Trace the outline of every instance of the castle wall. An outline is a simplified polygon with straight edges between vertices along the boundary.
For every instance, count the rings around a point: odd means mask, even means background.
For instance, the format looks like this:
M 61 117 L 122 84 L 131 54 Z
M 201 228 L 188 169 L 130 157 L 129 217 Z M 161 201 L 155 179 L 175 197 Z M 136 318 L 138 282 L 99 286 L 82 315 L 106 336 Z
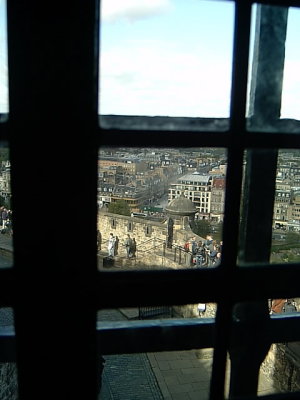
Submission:
M 103 248 L 104 249 L 110 233 L 112 233 L 119 238 L 120 244 L 124 243 L 127 234 L 135 238 L 138 245 L 144 244 L 146 246 L 147 242 L 151 243 L 151 239 L 155 239 L 163 241 L 166 241 L 167 237 L 167 224 L 148 220 L 146 219 L 128 216 L 119 215 L 101 211 L 98 216 L 98 224 L 97 229 L 101 231 Z M 190 227 L 185 227 L 185 229 L 174 230 L 173 243 L 179 246 L 183 246 L 186 240 L 194 236 L 195 236 L 197 242 L 204 239 L 194 234 Z
M 98 224 L 97 229 L 101 231 L 103 250 L 106 246 L 106 243 L 109 237 L 109 234 L 112 233 L 119 238 L 121 246 L 125 241 L 127 234 L 135 238 L 138 246 L 141 245 L 147 246 L 147 243 L 151 243 L 154 238 L 158 240 L 165 241 L 167 236 L 167 225 L 157 222 L 151 221 L 141 218 L 113 214 L 107 212 L 100 212 L 98 218 Z
M 266 358 L 262 364 L 261 369 L 266 376 L 271 380 L 272 380 L 275 387 L 279 392 L 294 392 L 300 390 L 300 365 L 299 354 L 290 351 L 289 346 L 293 350 L 294 345 L 297 351 L 297 346 L 299 350 L 299 347 L 296 343 L 286 344 L 281 343 L 277 344 L 272 344 L 272 345 Z
M 15 363 L 0 363 L 0 399 L 3 400 L 17 400 L 18 398 L 17 372 L 17 368 Z

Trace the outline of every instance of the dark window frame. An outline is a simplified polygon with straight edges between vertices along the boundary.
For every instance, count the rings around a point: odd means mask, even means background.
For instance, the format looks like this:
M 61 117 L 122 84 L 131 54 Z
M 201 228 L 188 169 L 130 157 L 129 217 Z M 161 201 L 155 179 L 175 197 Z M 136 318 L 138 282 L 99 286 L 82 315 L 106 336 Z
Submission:
M 82 4 L 74 3 L 72 7 L 61 6 L 60 15 L 54 14 L 45 15 L 45 9 L 31 0 L 23 4 L 9 3 L 8 10 L 10 93 L 10 113 L 8 121 L 0 123 L 0 139 L 8 141 L 11 149 L 15 263 L 13 268 L 0 271 L 0 306 L 13 306 L 15 314 L 16 336 L 20 398 L 40 399 L 42 392 L 45 398 L 95 399 L 96 385 L 97 340 L 103 354 L 143 351 L 157 351 L 207 347 L 215 346 L 211 391 L 211 399 L 224 399 L 222 382 L 225 378 L 226 351 L 229 345 L 230 332 L 241 329 L 242 324 L 231 319 L 233 304 L 245 301 L 261 301 L 278 296 L 291 297 L 298 295 L 299 265 L 278 265 L 272 271 L 246 251 L 246 258 L 251 258 L 248 268 L 237 268 L 236 261 L 239 232 L 239 205 L 242 177 L 244 149 L 254 149 L 250 156 L 256 167 L 248 171 L 249 183 L 253 180 L 261 160 L 255 151 L 260 148 L 275 150 L 268 153 L 271 163 L 270 174 L 275 172 L 277 148 L 300 148 L 297 138 L 283 123 L 277 134 L 262 131 L 246 132 L 245 114 L 251 1 L 236 0 L 236 15 L 233 68 L 232 104 L 229 130 L 225 132 L 199 132 L 184 130 L 158 132 L 147 130 L 147 135 L 141 135 L 141 131 L 98 128 L 97 122 L 95 61 L 98 33 L 98 6 L 92 2 L 85 4 L 85 14 L 83 19 Z M 155 271 L 119 273 L 101 273 L 96 271 L 97 159 L 98 146 L 146 146 L 170 147 L 170 143 L 185 147 L 191 143 L 196 147 L 224 147 L 228 149 L 228 164 L 224 226 L 224 253 L 221 268 L 204 271 Z M 140 305 L 182 304 L 197 303 L 199 299 L 199 281 L 202 288 L 201 298 L 203 302 L 218 301 L 218 311 L 215 324 L 204 321 L 175 321 L 164 346 L 155 328 L 163 326 L 161 320 L 150 324 L 145 322 L 135 328 L 127 322 L 117 331 L 119 347 L 109 336 L 116 333 L 114 326 L 102 324 L 95 330 L 97 308 L 135 306 L 138 298 Z M 23 183 L 26 178 L 25 159 L 32 174 L 32 195 L 37 201 L 36 213 L 54 222 L 55 213 L 48 198 L 48 182 L 55 176 L 56 183 L 66 207 L 59 231 L 46 227 L 41 218 L 34 227 L 26 224 L 31 201 L 24 196 Z M 299 318 L 266 319 L 264 326 L 265 336 L 270 342 L 300 340 Z M 45 255 L 56 232 L 55 249 L 59 255 L 59 260 L 52 254 L 46 259 Z M 53 138 L 59 143 L 56 154 L 57 167 L 51 164 Z M 74 196 L 72 188 L 78 183 L 78 175 L 85 184 L 82 191 Z M 267 4 L 300 6 L 300 1 L 273 1 Z M 179 333 L 183 330 L 188 333 L 196 333 L 188 343 Z M 129 339 L 133 328 L 138 339 L 133 346 Z M 224 285 L 225 279 L 236 284 L 230 292 Z M 153 340 L 147 343 L 140 338 L 149 331 Z M 260 190 L 249 188 L 254 203 Z M 75 154 L 85 161 L 74 168 Z M 275 192 L 268 188 L 270 206 Z M 5 344 L 9 338 L 2 334 L 0 343 Z M 58 83 L 61 92 L 59 98 L 54 89 Z M 245 230 L 247 240 L 251 232 L 248 224 Z M 118 287 L 119 298 L 110 296 Z M 34 151 L 38 143 L 43 152 Z M 72 233 L 72 241 L 65 233 Z M 56 30 L 52 31 L 54 17 Z M 41 145 L 46 142 L 50 150 Z

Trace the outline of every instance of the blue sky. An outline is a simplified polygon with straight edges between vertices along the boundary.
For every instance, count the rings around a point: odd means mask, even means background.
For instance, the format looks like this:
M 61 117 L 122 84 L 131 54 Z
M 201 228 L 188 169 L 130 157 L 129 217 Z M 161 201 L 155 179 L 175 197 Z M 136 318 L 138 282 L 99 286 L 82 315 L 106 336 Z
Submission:
M 0 112 L 6 113 L 8 110 L 8 82 L 7 75 L 8 77 L 7 64 L 7 48 L 6 43 L 7 45 L 6 34 L 6 0 L 0 0 Z
M 100 113 L 107 114 L 153 115 L 184 116 L 229 117 L 229 112 L 234 8 L 231 2 L 217 2 L 193 0 L 102 0 L 102 14 L 100 78 Z M 143 11 L 141 4 L 145 6 Z
M 102 26 L 101 33 L 100 84 L 100 112 L 106 114 L 187 116 L 194 117 L 228 117 L 230 105 L 232 46 L 233 38 L 234 3 L 230 1 L 184 0 L 101 0 Z M 300 119 L 299 95 L 300 91 L 300 9 L 290 9 L 289 15 L 284 82 L 282 101 L 282 117 Z M 0 0 L 0 112 L 8 112 L 8 95 L 6 33 L 6 0 Z

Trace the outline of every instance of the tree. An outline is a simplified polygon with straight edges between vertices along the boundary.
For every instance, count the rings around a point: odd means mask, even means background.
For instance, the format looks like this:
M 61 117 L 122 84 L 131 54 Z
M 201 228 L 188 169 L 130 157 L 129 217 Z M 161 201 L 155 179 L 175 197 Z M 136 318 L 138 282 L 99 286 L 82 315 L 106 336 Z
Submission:
M 195 226 L 193 230 L 195 234 L 196 234 L 204 238 L 208 235 L 212 235 L 214 240 L 221 241 L 222 239 L 222 231 L 223 225 L 221 222 L 212 224 L 210 221 L 206 220 L 197 220 L 199 221 L 195 221 Z
M 206 236 L 207 235 L 212 233 L 210 224 L 208 220 L 199 220 L 195 221 L 195 226 L 193 230 L 195 234 L 205 238 Z
M 7 146 L 0 146 L 0 166 L 2 165 L 2 161 L 8 161 L 9 159 L 9 150 Z
M 111 213 L 129 216 L 131 215 L 129 206 L 126 201 L 121 199 L 122 200 L 116 200 L 118 201 L 109 204 L 108 207 L 108 211 Z

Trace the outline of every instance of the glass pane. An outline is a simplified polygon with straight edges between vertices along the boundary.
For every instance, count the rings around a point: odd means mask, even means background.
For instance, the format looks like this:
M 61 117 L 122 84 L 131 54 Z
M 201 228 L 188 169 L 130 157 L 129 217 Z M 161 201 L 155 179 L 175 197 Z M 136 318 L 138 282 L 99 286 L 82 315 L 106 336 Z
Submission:
M 224 216 L 225 184 L 227 162 L 225 149 L 162 149 L 102 148 L 99 153 L 98 186 L 98 257 L 100 270 L 137 269 L 199 268 L 216 267 L 221 263 L 222 245 L 222 225 Z
M 160 352 L 153 352 L 133 354 L 117 354 L 104 356 L 104 366 L 102 374 L 102 385 L 100 395 L 101 400 L 116 398 L 145 399 L 188 398 L 194 399 L 199 398 L 208 399 L 213 355 L 213 350 L 209 348 L 202 349 Z M 122 321 L 136 319 L 138 313 L 134 313 L 134 309 L 116 309 L 114 310 L 104 310 L 98 311 L 98 321 Z M 196 318 L 200 317 L 195 315 Z
M 243 266 L 253 262 L 278 264 L 300 262 L 300 149 L 284 149 L 277 152 L 257 149 L 245 152 L 244 167 L 244 179 L 242 195 L 240 248 L 239 261 Z
M 270 313 L 271 315 L 286 314 L 296 313 L 300 311 L 300 299 L 298 298 L 293 298 L 291 299 L 275 299 L 269 300 L 269 307 Z
M 293 392 L 300 391 L 299 367 L 300 355 L 300 342 L 290 342 L 286 343 L 276 343 L 272 344 L 268 353 L 260 368 L 260 391 L 259 395 L 265 395 L 269 394 Z
M 229 118 L 233 36 L 234 2 L 196 1 L 189 0 L 184 2 L 174 0 L 152 1 L 119 1 L 104 0 L 101 2 L 100 63 L 99 114 L 104 115 L 186 117 Z M 178 123 L 181 129 L 201 129 L 201 122 L 179 119 L 166 124 L 165 129 L 178 129 Z M 119 127 L 137 129 L 145 125 L 142 120 L 132 118 L 132 124 L 124 118 L 113 119 Z M 222 130 L 227 128 L 227 122 L 222 121 L 207 129 Z M 109 127 L 110 118 L 100 118 L 102 127 Z M 164 124 L 162 119 L 158 119 L 157 129 L 164 129 Z M 152 118 L 149 128 L 156 128 Z
M 7 52 L 7 45 L 6 12 L 6 0 L 0 0 L 0 123 L 5 119 L 2 114 L 8 114 L 8 75 Z
M 277 383 L 277 378 L 271 373 L 272 369 L 269 364 L 272 356 L 271 350 L 268 355 L 262 364 L 259 373 L 258 380 L 257 395 L 260 396 L 268 395 L 280 392 L 280 391 L 276 389 Z M 230 376 L 231 361 L 229 355 L 227 360 L 226 377 L 226 381 L 225 390 L 226 398 L 229 398 Z
M 271 255 L 270 259 L 271 263 L 296 262 L 300 262 L 300 205 L 299 190 L 298 190 L 300 178 L 300 150 L 280 150 L 278 154 L 278 158 L 276 176 L 276 183 L 274 203 L 273 221 L 272 242 Z
M 253 5 L 252 20 L 248 90 L 248 129 L 254 131 L 300 133 L 299 112 L 297 105 L 300 87 L 298 72 L 300 57 L 298 45 L 300 39 L 299 34 L 300 10 L 296 8 L 278 7 L 262 5 Z
M 300 116 L 299 107 L 297 107 L 296 103 L 300 93 L 300 82 L 298 73 L 300 62 L 300 51 L 299 47 L 300 33 L 298 28 L 300 23 L 300 9 L 298 8 L 290 7 L 288 14 L 287 37 L 286 41 L 284 70 L 282 99 L 281 118 L 286 118 L 300 120 Z M 299 131 L 299 122 L 297 125 Z
M 231 397 L 251 397 L 257 394 L 261 396 L 277 393 L 299 391 L 299 372 L 300 350 L 299 342 L 295 343 L 288 343 L 289 339 L 296 337 L 296 326 L 298 322 L 299 298 L 295 299 L 278 299 L 239 303 L 235 305 L 233 312 L 233 326 L 230 353 L 231 381 L 230 385 Z M 281 339 L 286 343 L 280 343 Z
M 10 183 L 11 167 L 9 157 L 9 150 L 6 144 L 0 142 L 0 268 L 11 267 L 13 262 L 13 242 L 12 237 L 13 233 L 12 222 L 11 197 L 11 187 Z
M 0 384 L 0 398 L 6 400 L 18 400 L 17 368 L 16 363 L 15 356 L 16 352 L 15 347 L 15 343 L 12 339 L 14 332 L 14 323 L 13 312 L 12 308 L 0 308 L 0 375 L 1 379 Z

